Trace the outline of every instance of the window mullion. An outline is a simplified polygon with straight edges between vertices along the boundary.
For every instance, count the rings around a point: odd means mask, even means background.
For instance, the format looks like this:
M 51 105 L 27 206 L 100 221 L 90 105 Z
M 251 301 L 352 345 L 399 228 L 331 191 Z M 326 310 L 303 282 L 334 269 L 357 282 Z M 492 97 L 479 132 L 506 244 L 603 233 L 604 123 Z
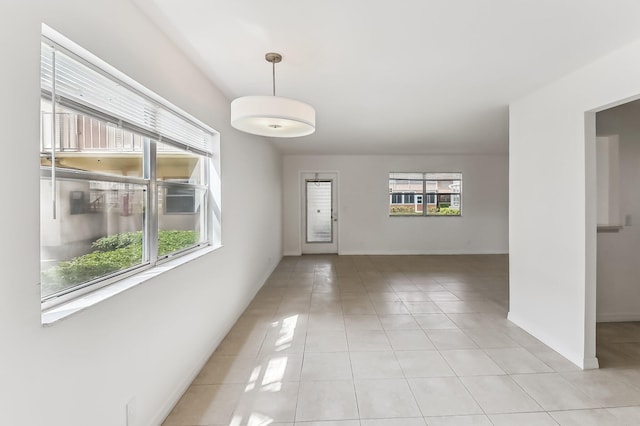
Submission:
M 52 114 L 51 137 L 52 141 L 51 158 L 51 170 L 52 180 L 51 187 L 52 209 L 52 219 L 57 220 L 57 191 L 56 168 L 56 138 L 57 134 L 56 117 L 56 52 L 54 48 L 52 51 L 52 79 L 51 102 Z
M 149 207 L 146 220 L 147 232 L 147 237 L 145 243 L 145 247 L 149 262 L 153 265 L 157 261 L 158 255 L 158 195 L 157 172 L 157 142 L 148 138 L 145 138 L 144 160 L 146 165 L 145 168 L 145 174 L 148 174 L 149 184 L 149 188 L 147 202 Z
M 211 193 L 210 190 L 211 183 L 210 178 L 210 162 L 208 158 L 206 158 L 204 164 L 204 181 L 206 184 L 207 188 L 205 189 L 204 204 L 205 211 L 210 212 L 209 206 Z M 211 218 L 212 214 L 207 214 L 202 222 L 201 222 L 204 229 L 204 234 L 206 237 L 207 242 L 211 243 L 213 241 L 212 228 Z
M 422 192 L 423 195 L 422 200 L 423 201 L 422 206 L 422 215 L 425 216 L 427 215 L 427 205 L 428 199 L 427 201 L 426 186 L 426 176 L 427 175 L 423 174 L 422 185 L 423 185 Z

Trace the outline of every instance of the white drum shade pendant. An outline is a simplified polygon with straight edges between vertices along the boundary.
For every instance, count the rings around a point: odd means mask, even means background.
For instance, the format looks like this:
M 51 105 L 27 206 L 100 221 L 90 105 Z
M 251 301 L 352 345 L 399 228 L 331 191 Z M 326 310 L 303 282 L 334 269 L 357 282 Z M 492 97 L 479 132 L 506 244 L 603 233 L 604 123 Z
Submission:
M 231 125 L 237 129 L 252 134 L 270 137 L 298 137 L 312 134 L 315 130 L 315 109 L 307 104 L 293 99 L 275 96 L 275 64 L 282 60 L 282 55 L 275 53 L 267 53 L 264 58 L 272 64 L 273 84 L 273 96 L 248 96 L 237 98 L 231 102 Z

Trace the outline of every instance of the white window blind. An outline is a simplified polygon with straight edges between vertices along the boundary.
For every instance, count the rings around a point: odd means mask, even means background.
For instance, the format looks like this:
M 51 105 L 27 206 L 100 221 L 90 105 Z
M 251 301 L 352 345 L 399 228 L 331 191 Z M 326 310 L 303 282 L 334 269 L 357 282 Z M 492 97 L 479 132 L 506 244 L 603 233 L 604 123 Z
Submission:
M 116 77 L 94 67 L 87 61 L 68 51 L 47 38 L 43 38 L 41 54 L 41 88 L 51 94 L 54 90 L 53 80 L 55 75 L 55 96 L 58 103 L 78 109 L 85 109 L 92 114 L 97 115 L 114 124 L 140 131 L 157 140 L 208 155 L 213 154 L 214 133 L 159 102 L 147 96 Z

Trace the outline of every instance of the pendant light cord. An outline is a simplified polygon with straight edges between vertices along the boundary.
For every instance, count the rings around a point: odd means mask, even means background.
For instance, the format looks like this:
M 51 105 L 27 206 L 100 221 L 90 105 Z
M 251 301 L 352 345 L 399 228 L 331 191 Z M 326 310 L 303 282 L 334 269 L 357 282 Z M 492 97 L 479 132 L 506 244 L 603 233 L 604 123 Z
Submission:
M 272 71 L 273 89 L 273 95 L 275 98 L 275 62 L 276 61 L 272 62 Z
M 282 56 L 278 53 L 272 52 L 268 52 L 270 53 L 265 54 L 265 59 L 272 64 L 272 86 L 273 94 L 274 98 L 276 96 L 275 81 L 275 64 L 278 63 L 282 60 Z

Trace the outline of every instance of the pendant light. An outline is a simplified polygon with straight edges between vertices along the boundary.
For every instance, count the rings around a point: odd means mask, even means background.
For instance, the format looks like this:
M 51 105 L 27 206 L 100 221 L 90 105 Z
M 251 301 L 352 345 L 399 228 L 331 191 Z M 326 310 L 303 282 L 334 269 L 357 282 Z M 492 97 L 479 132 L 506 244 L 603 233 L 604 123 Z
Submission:
M 273 96 L 248 96 L 237 98 L 231 102 L 231 125 L 238 130 L 257 135 L 272 137 L 298 137 L 312 134 L 315 130 L 315 109 L 308 104 L 292 99 L 275 96 L 275 64 L 281 62 L 282 56 L 277 53 L 267 53 L 264 58 L 272 64 Z

